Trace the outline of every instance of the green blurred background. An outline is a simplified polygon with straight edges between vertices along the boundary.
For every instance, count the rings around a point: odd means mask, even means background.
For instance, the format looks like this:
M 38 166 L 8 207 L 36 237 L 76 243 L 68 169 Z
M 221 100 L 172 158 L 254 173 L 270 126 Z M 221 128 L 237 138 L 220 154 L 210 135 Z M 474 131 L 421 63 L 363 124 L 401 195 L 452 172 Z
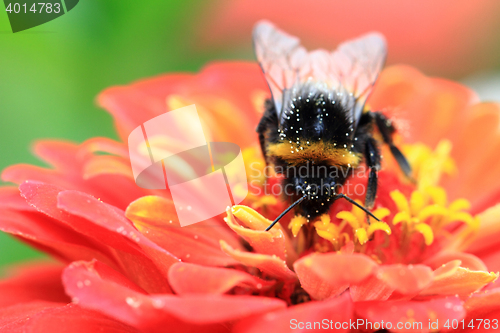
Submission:
M 57 19 L 29 30 L 13 34 L 5 11 L 0 14 L 0 169 L 15 163 L 41 164 L 30 152 L 29 146 L 38 138 L 62 138 L 80 142 L 93 136 L 105 136 L 117 139 L 111 117 L 95 105 L 95 97 L 101 90 L 112 85 L 125 84 L 138 79 L 173 71 L 197 70 L 214 55 L 191 52 L 195 22 L 203 11 L 207 1 L 158 1 L 148 3 L 129 0 L 112 1 L 94 0 L 83 0 L 71 11 Z M 40 256 L 37 252 L 0 232 L 0 265 Z
M 16 163 L 41 164 L 31 153 L 29 147 L 37 138 L 60 138 L 81 142 L 93 136 L 105 136 L 117 139 L 111 117 L 95 105 L 95 97 L 100 91 L 109 86 L 129 83 L 135 80 L 173 71 L 196 71 L 208 61 L 218 59 L 253 59 L 250 44 L 249 24 L 243 31 L 240 44 L 233 39 L 224 44 L 225 37 L 218 36 L 217 29 L 212 29 L 217 43 L 210 44 L 211 35 L 202 35 L 206 24 L 219 18 L 212 16 L 225 1 L 184 1 L 82 0 L 73 10 L 55 20 L 28 30 L 13 34 L 5 10 L 0 15 L 0 169 Z M 0 232 L 0 265 L 43 256 Z M 500 67 L 499 60 L 475 67 L 483 71 Z M 497 34 L 492 31 L 494 43 L 500 41 Z M 492 58 L 499 59 L 500 50 L 496 47 L 497 53 Z M 312 25 L 315 17 L 310 17 Z

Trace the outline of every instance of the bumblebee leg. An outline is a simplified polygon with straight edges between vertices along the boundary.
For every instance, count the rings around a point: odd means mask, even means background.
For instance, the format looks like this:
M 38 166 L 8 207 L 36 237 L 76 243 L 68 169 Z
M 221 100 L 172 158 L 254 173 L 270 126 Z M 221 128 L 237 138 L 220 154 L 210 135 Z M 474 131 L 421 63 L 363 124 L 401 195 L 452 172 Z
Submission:
M 376 124 L 382 136 L 385 143 L 388 144 L 392 154 L 396 160 L 399 166 L 404 173 L 408 178 L 411 178 L 411 168 L 407 160 L 400 150 L 393 144 L 392 136 L 395 131 L 395 128 L 390 120 L 380 112 L 372 112 Z
M 377 146 L 374 138 L 372 137 L 367 139 L 365 146 L 365 151 L 364 153 L 367 166 L 370 171 L 368 180 L 366 193 L 365 200 L 365 207 L 369 209 L 373 209 L 375 198 L 377 193 L 378 177 L 378 171 L 380 168 L 380 153 Z
M 266 136 L 269 136 L 271 131 L 273 132 L 277 132 L 278 128 L 278 120 L 276 112 L 274 105 L 270 100 L 266 100 L 265 105 L 265 111 L 258 125 L 256 130 L 258 134 L 259 141 L 263 156 L 267 164 L 269 165 L 266 150 Z M 276 135 L 277 133 L 272 133 Z
M 256 132 L 257 130 L 260 145 L 263 156 L 267 164 L 266 144 L 265 141 L 265 133 L 267 130 L 267 121 L 262 117 L 257 127 Z

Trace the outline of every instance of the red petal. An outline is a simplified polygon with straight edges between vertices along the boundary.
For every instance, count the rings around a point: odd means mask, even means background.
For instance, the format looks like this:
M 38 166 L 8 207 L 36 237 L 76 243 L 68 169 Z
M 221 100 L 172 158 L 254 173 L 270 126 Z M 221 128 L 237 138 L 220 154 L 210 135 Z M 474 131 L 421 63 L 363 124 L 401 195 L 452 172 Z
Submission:
M 82 178 L 87 179 L 93 178 L 100 175 L 104 175 L 108 176 L 113 175 L 120 175 L 128 178 L 133 181 L 134 179 L 130 166 L 130 162 L 125 159 L 120 157 L 103 155 L 99 155 L 97 156 L 93 156 L 88 159 L 85 164 L 82 173 Z
M 254 267 L 258 268 L 263 272 L 273 277 L 284 280 L 292 280 L 296 279 L 296 275 L 288 268 L 286 262 L 276 256 L 272 256 L 268 255 L 237 250 L 233 248 L 223 241 L 221 241 L 220 244 L 222 250 L 236 260 L 248 267 Z
M 66 305 L 65 303 L 57 303 L 41 301 L 35 301 L 11 306 L 0 309 L 0 329 L 4 330 L 5 326 L 7 326 L 12 324 L 21 319 L 25 319 L 31 315 L 43 310 Z
M 231 209 L 228 209 L 228 216 L 224 219 L 231 229 L 250 244 L 255 252 L 263 254 L 274 255 L 284 260 L 287 258 L 286 249 L 286 245 L 287 235 L 281 227 L 274 228 L 269 231 L 265 231 L 265 229 L 271 222 L 255 211 L 245 206 L 235 206 Z M 242 225 L 238 224 L 236 221 L 235 216 L 237 216 Z
M 33 146 L 33 153 L 40 158 L 56 169 L 73 169 L 75 164 L 74 156 L 78 148 L 76 144 L 71 142 L 58 140 L 41 140 L 36 142 Z
M 124 212 L 102 202 L 89 195 L 75 191 L 64 191 L 59 193 L 58 198 L 58 207 L 69 213 L 87 219 L 83 225 L 78 225 L 72 224 L 74 228 L 87 235 L 95 237 L 107 244 L 134 254 L 143 255 L 147 254 L 155 263 L 164 276 L 167 276 L 169 267 L 179 261 L 174 256 L 145 237 L 134 228 L 128 219 L 124 216 Z M 132 244 L 130 247 L 123 244 L 128 242 Z
M 375 277 L 386 283 L 388 287 L 405 295 L 414 295 L 423 289 L 431 283 L 433 279 L 433 273 L 431 269 L 424 265 L 408 265 L 397 264 L 393 265 L 386 265 L 379 267 Z
M 252 317 L 241 321 L 234 327 L 233 331 L 238 333 L 277 332 L 284 332 L 295 331 L 299 332 L 306 331 L 317 331 L 329 329 L 338 332 L 349 332 L 349 326 L 345 324 L 342 330 L 342 323 L 349 323 L 353 316 L 353 304 L 347 292 L 338 297 L 319 302 L 314 301 L 290 307 L 284 310 L 269 313 L 256 318 Z M 315 326 L 314 322 L 321 323 L 321 326 Z M 335 327 L 336 322 L 340 326 Z M 318 328 L 315 330 L 310 328 Z
M 66 303 L 70 301 L 69 297 L 66 295 L 62 286 L 61 277 L 63 266 L 55 263 L 38 263 L 34 264 L 13 267 L 8 269 L 8 274 L 4 279 L 0 281 L 0 307 L 37 300 Z
M 191 294 L 195 293 L 208 294 L 222 294 L 227 292 L 237 286 L 247 289 L 249 293 L 260 290 L 266 290 L 276 282 L 263 280 L 244 272 L 233 269 L 217 268 L 185 263 L 176 263 L 170 269 L 168 278 L 171 288 L 178 294 Z M 203 281 L 200 283 L 200 276 L 203 276 Z
M 189 329 L 199 328 L 207 331 L 220 330 L 221 326 L 217 325 L 252 315 L 264 313 L 275 310 L 285 308 L 286 304 L 282 300 L 262 297 L 210 295 L 194 295 L 181 297 L 170 295 L 157 295 L 151 296 L 136 292 L 117 283 L 102 279 L 92 267 L 93 263 L 85 263 L 79 262 L 71 265 L 64 271 L 63 282 L 67 292 L 84 307 L 94 309 L 142 330 L 159 332 L 165 330 L 166 325 L 173 331 L 183 332 Z M 88 281 L 82 285 L 81 281 Z
M 441 79 L 428 78 L 414 68 L 407 66 L 392 66 L 385 69 L 381 74 L 376 87 L 368 102 L 373 109 L 394 109 L 392 113 L 404 111 L 404 118 L 412 125 L 407 128 L 407 134 L 412 141 L 418 140 L 433 147 L 444 137 L 455 138 L 460 137 L 460 132 L 455 131 L 464 125 L 466 108 L 478 100 L 474 92 L 467 88 L 457 83 Z M 418 113 L 418 110 L 425 110 L 425 117 Z M 429 123 L 436 124 L 431 129 L 428 125 Z M 403 115 L 400 114 L 394 118 L 401 118 Z
M 155 196 L 149 196 L 141 198 L 130 204 L 126 211 L 126 215 L 143 235 L 152 241 L 184 261 L 203 265 L 216 266 L 222 266 L 233 265 L 237 262 L 225 254 L 220 249 L 219 240 L 224 239 L 237 248 L 243 248 L 236 238 L 236 235 L 224 225 L 215 219 L 198 223 L 184 227 L 180 227 L 177 221 L 177 217 L 174 206 L 171 200 Z
M 481 255 L 481 259 L 488 268 L 488 270 L 495 271 L 497 272 L 500 271 L 500 251 Z
M 130 203 L 139 198 L 152 193 L 154 191 L 143 189 L 137 186 L 135 182 L 132 178 L 124 176 L 121 174 L 104 174 L 102 173 L 98 175 L 94 174 L 85 180 L 89 188 L 90 189 L 81 189 L 74 186 L 66 188 L 68 189 L 76 189 L 94 196 L 102 201 L 114 206 L 120 209 L 125 210 Z M 85 170 L 82 170 L 82 175 L 84 175 Z
M 65 141 L 46 140 L 37 142 L 34 146 L 34 152 L 43 160 L 56 169 L 47 169 L 23 164 L 11 166 L 2 172 L 2 179 L 19 184 L 26 180 L 32 180 L 47 181 L 51 183 L 67 186 L 73 183 L 83 186 L 83 184 L 77 176 L 81 162 L 83 156 L 78 157 L 78 146 L 73 143 Z
M 52 219 L 40 213 L 36 213 L 12 211 L 7 209 L 0 209 L 0 230 L 11 234 L 40 250 L 51 254 L 66 261 L 82 260 L 91 260 L 95 258 L 111 265 L 115 265 L 108 256 L 108 252 L 106 248 L 82 235 L 59 223 L 59 221 Z
M 47 160 L 49 164 L 55 165 L 56 169 L 49 169 L 27 165 L 15 165 L 5 169 L 2 173 L 3 180 L 20 184 L 27 180 L 34 180 L 56 185 L 66 189 L 77 189 L 93 195 L 100 198 L 104 201 L 123 209 L 132 201 L 151 192 L 138 187 L 130 176 L 125 177 L 121 174 L 116 174 L 116 171 L 106 175 L 104 180 L 102 175 L 84 179 L 85 167 L 86 163 L 90 163 L 94 159 L 99 157 L 94 157 L 92 147 L 97 145 L 97 148 L 110 148 L 111 153 L 118 151 L 119 149 L 103 139 L 90 139 L 90 141 L 79 146 L 73 143 L 56 141 L 45 141 L 37 143 L 35 150 L 42 158 Z M 128 163 L 128 158 L 122 156 L 123 163 Z
M 470 320 L 476 320 L 474 323 L 475 325 L 474 328 L 476 332 L 479 328 L 477 326 L 480 321 L 475 319 L 490 319 L 490 324 L 493 319 L 499 320 L 500 316 L 500 289 L 494 289 L 472 295 L 465 303 L 465 309 L 467 310 L 467 314 L 466 323 L 470 323 Z M 483 330 L 486 327 L 482 326 Z
M 1 179 L 6 182 L 11 182 L 16 184 L 20 184 L 27 180 L 34 180 L 42 182 L 57 184 L 60 186 L 71 188 L 71 181 L 67 178 L 61 177 L 55 170 L 51 170 L 41 167 L 23 164 L 19 164 L 10 166 L 3 170 L 1 175 Z
M 451 140 L 453 145 L 452 157 L 456 162 L 460 176 L 460 181 L 450 177 L 444 177 L 443 184 L 452 199 L 463 197 L 469 199 L 474 206 L 475 202 L 480 202 L 490 193 L 497 189 L 496 179 L 500 176 L 500 167 L 497 162 L 497 152 L 500 148 L 500 136 L 498 130 L 500 106 L 496 103 L 480 103 L 475 93 L 460 84 L 441 79 L 429 78 L 411 68 L 399 66 L 393 66 L 384 70 L 377 82 L 377 86 L 368 102 L 373 109 L 394 109 L 387 114 L 396 118 L 405 118 L 407 124 L 406 129 L 406 134 L 411 141 L 419 141 L 434 147 L 441 138 L 447 138 Z M 404 109 L 404 115 L 396 113 Z M 428 123 L 436 125 L 429 129 Z M 427 110 L 423 114 L 417 110 Z M 486 140 L 489 145 L 482 145 Z
M 86 270 L 90 271 L 96 275 L 101 279 L 120 285 L 124 287 L 132 290 L 139 293 L 146 294 L 146 291 L 138 286 L 122 274 L 106 265 L 96 260 L 92 260 L 91 262 L 80 261 L 75 264 L 84 266 Z M 77 287 L 82 288 L 86 287 L 90 283 L 89 280 L 82 280 L 79 284 L 77 281 Z M 74 266 L 74 263 L 70 264 Z
M 60 173 L 53 170 L 27 165 L 15 165 L 5 169 L 1 176 L 3 180 L 20 184 L 27 180 L 37 181 L 49 184 L 54 184 L 64 189 L 77 189 L 93 195 L 108 203 L 112 204 L 121 209 L 125 209 L 130 202 L 142 196 L 149 194 L 150 192 L 140 188 L 130 179 L 121 175 L 108 174 L 95 176 L 87 180 L 83 180 L 78 168 L 78 175 L 69 175 Z M 75 170 L 70 171 L 75 173 Z
M 4 332 L 15 333 L 35 332 L 40 333 L 66 332 L 83 333 L 92 333 L 105 330 L 105 332 L 120 332 L 139 333 L 139 331 L 125 324 L 110 318 L 96 311 L 86 309 L 74 304 L 68 304 L 41 302 L 33 302 L 16 305 L 6 308 L 0 309 L 0 331 Z
M 139 247 L 136 242 L 129 239 L 136 239 L 139 233 L 130 226 L 130 222 L 123 217 L 119 220 L 118 210 L 104 204 L 97 204 L 95 199 L 91 200 L 90 196 L 68 193 L 68 199 L 63 199 L 70 209 L 89 219 L 84 219 L 61 210 L 57 205 L 57 197 L 61 189 L 55 186 L 36 182 L 26 182 L 20 185 L 21 194 L 27 199 L 28 203 L 40 211 L 66 224 L 80 233 L 82 238 L 94 238 L 97 248 L 109 253 L 119 267 L 139 285 L 149 292 L 169 292 L 166 282 L 167 271 L 162 275 L 158 268 L 144 253 Z M 168 258 L 168 261 L 164 260 L 162 262 L 171 264 L 176 261 L 165 253 L 163 259 Z M 120 227 L 128 229 L 127 237 L 117 231 Z M 157 248 L 156 254 L 162 249 Z M 114 248 L 108 250 L 108 246 Z
M 16 210 L 31 211 L 36 211 L 34 208 L 27 204 L 26 200 L 21 196 L 18 187 L 0 187 L 0 207 L 12 209 Z
M 81 151 L 92 153 L 99 152 L 103 152 L 119 156 L 126 158 L 129 156 L 127 147 L 124 143 L 107 138 L 103 137 L 96 137 L 88 140 L 82 143 L 79 149 Z
M 394 290 L 387 285 L 386 282 L 379 279 L 376 276 L 372 275 L 358 284 L 350 286 L 349 290 L 352 298 L 355 302 L 361 301 L 380 300 L 386 300 L 390 297 Z
M 500 270 L 500 261 L 498 260 L 500 257 L 500 251 L 498 250 L 500 247 L 500 204 L 486 210 L 478 215 L 480 222 L 480 227 L 478 232 L 475 236 L 474 240 L 467 248 L 467 252 L 470 252 L 484 261 L 488 269 L 496 271 Z
M 434 270 L 446 264 L 451 261 L 456 260 L 461 260 L 460 266 L 471 270 L 482 271 L 486 271 L 488 270 L 485 264 L 478 258 L 474 255 L 466 253 L 460 252 L 441 252 L 434 256 L 424 262 L 424 264 L 429 266 Z
M 471 215 L 476 215 L 481 213 L 484 212 L 490 208 L 500 204 L 500 187 L 497 187 L 495 190 L 488 193 L 474 204 L 469 211 Z
M 254 106 L 252 102 L 252 95 L 257 91 L 267 91 L 267 87 L 257 65 L 249 63 L 220 63 L 209 65 L 196 75 L 188 74 L 167 75 L 137 82 L 129 86 L 115 87 L 110 88 L 101 93 L 98 99 L 99 104 L 107 110 L 114 116 L 122 141 L 126 142 L 129 134 L 132 130 L 144 122 L 169 110 L 166 101 L 168 97 L 178 94 L 190 100 L 189 104 L 196 104 L 201 117 L 206 124 L 217 124 L 217 131 L 210 131 L 214 126 L 208 126 L 210 136 L 216 141 L 230 141 L 244 147 L 254 144 L 254 129 L 261 115 Z M 230 126 L 224 126 L 221 122 L 226 123 Z M 243 123 L 246 126 L 236 126 Z M 242 82 L 241 77 L 246 77 Z
M 482 271 L 472 271 L 468 269 L 456 266 L 451 261 L 450 263 L 451 268 L 443 267 L 445 269 L 439 269 L 435 271 L 434 281 L 419 294 L 422 295 L 455 295 L 465 299 L 468 296 L 498 278 L 496 274 Z
M 304 257 L 295 262 L 294 267 L 295 271 L 298 276 L 302 286 L 311 296 L 314 299 L 320 300 L 334 296 L 339 294 L 349 287 L 350 284 L 355 284 L 359 283 L 371 275 L 378 265 L 375 262 L 366 256 L 361 254 L 345 254 L 329 253 L 321 254 L 315 253 Z
M 160 308 L 163 312 L 173 315 L 184 321 L 199 324 L 205 324 L 227 322 L 286 308 L 286 303 L 280 299 L 254 296 L 202 295 L 194 295 L 179 297 L 167 295 L 159 295 L 150 297 L 154 303 L 163 304 Z
M 449 325 L 454 320 L 460 321 L 466 314 L 462 301 L 456 297 L 449 297 L 420 302 L 416 301 L 377 301 L 361 302 L 356 304 L 355 311 L 358 316 L 364 320 L 358 328 L 364 330 L 373 327 L 375 330 L 380 329 L 388 329 L 393 332 L 425 332 L 436 331 L 434 328 L 444 331 L 448 330 L 442 326 L 448 321 Z M 436 323 L 437 320 L 437 326 L 432 326 L 433 330 L 429 330 L 429 322 Z M 372 327 L 366 322 L 371 322 Z M 407 329 L 403 326 L 408 324 Z M 384 324 L 381 328 L 382 320 Z M 398 329 L 398 323 L 401 328 Z
M 111 113 L 117 125 L 122 141 L 126 142 L 129 134 L 133 129 L 150 119 L 167 111 L 165 99 L 169 95 L 175 92 L 173 87 L 185 83 L 191 76 L 187 74 L 178 74 L 174 75 L 167 75 L 146 80 L 140 81 L 131 86 L 120 86 L 108 88 L 102 92 L 98 97 L 98 101 L 99 105 Z
M 139 249 L 138 243 L 145 240 L 150 246 L 160 250 L 157 246 L 141 236 L 128 220 L 124 217 L 123 212 L 98 200 L 87 194 L 76 191 L 65 191 L 53 186 L 36 184 L 36 188 L 37 192 L 36 197 L 28 197 L 29 202 L 45 212 L 66 223 L 79 232 L 114 248 L 138 255 L 143 255 L 143 252 Z M 56 199 L 55 206 L 53 202 L 41 203 L 37 202 L 42 196 L 44 200 L 51 200 Z M 169 262 L 173 263 L 177 261 L 176 259 L 171 257 Z M 22 186 L 22 193 L 26 193 L 24 183 Z
M 467 110 L 467 117 L 463 117 L 466 125 L 463 129 L 456 129 L 460 134 L 454 145 L 452 152 L 452 156 L 456 162 L 460 176 L 460 181 L 450 180 L 446 187 L 449 193 L 453 194 L 454 198 L 459 197 L 465 197 L 471 201 L 473 206 L 476 202 L 480 202 L 482 198 L 489 196 L 497 189 L 498 185 L 496 181 L 500 175 L 500 167 L 497 162 L 497 153 L 500 148 L 500 134 L 497 129 L 500 124 L 500 105 L 497 103 L 479 103 L 474 105 Z M 488 142 L 488 145 L 484 145 L 483 142 Z

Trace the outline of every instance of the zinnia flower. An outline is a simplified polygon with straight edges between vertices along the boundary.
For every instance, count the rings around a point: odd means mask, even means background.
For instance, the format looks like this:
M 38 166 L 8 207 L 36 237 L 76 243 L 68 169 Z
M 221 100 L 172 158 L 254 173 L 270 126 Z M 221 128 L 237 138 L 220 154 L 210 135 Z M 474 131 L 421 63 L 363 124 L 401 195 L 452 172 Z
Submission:
M 498 129 L 500 104 L 480 103 L 473 92 L 453 82 L 424 76 L 414 69 L 402 66 L 389 67 L 383 72 L 368 103 L 372 110 L 380 110 L 395 120 L 401 132 L 398 140 L 414 169 L 414 183 L 403 177 L 389 153 L 385 155 L 374 213 L 381 221 L 367 221 L 364 214 L 347 202 L 336 202 L 329 213 L 313 221 L 289 214 L 268 232 L 262 231 L 286 206 L 282 199 L 264 191 L 263 164 L 255 131 L 268 90 L 257 65 L 248 63 L 222 63 L 209 65 L 199 74 L 171 74 L 108 89 L 98 97 L 99 104 L 113 114 L 121 142 L 98 137 L 80 144 L 57 141 L 36 142 L 34 152 L 52 168 L 18 165 L 5 169 L 1 179 L 19 185 L 0 189 L 0 228 L 58 260 L 14 268 L 10 278 L 0 283 L 1 328 L 7 332 L 23 331 L 50 332 L 63 331 L 92 332 L 98 330 L 128 332 L 258 332 L 263 331 L 278 332 L 324 325 L 344 331 L 388 329 L 392 331 L 431 331 L 455 329 L 495 328 L 500 312 L 500 290 L 495 282 L 500 268 L 499 236 L 500 232 L 500 168 L 496 161 L 500 140 Z M 141 189 L 134 183 L 125 143 L 130 132 L 144 122 L 166 111 L 195 103 L 211 140 L 235 142 L 242 148 L 252 186 L 263 191 L 250 193 L 243 205 L 228 208 L 226 213 L 207 221 L 180 228 L 169 192 Z M 347 186 L 366 185 L 366 176 L 353 177 Z M 267 187 L 280 180 L 269 178 Z M 362 321 L 366 326 L 351 326 Z M 363 200 L 360 192 L 354 199 Z

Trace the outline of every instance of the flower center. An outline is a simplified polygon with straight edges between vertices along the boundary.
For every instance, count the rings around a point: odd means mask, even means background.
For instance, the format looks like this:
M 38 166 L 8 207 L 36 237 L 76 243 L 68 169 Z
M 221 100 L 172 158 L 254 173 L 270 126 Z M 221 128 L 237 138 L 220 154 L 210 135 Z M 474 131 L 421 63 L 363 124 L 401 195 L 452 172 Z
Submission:
M 438 185 L 441 176 L 445 174 L 450 175 L 456 173 L 455 163 L 450 156 L 451 142 L 442 140 L 434 150 L 423 144 L 404 145 L 403 149 L 413 169 L 413 183 L 403 177 L 396 164 L 390 161 L 386 162 L 383 169 L 397 180 L 387 184 L 381 181 L 379 185 L 379 192 L 373 213 L 380 221 L 374 219 L 354 205 L 337 208 L 333 207 L 330 212 L 310 221 L 298 213 L 289 220 L 288 228 L 295 243 L 297 254 L 313 251 L 326 252 L 346 249 L 367 254 L 379 262 L 418 262 L 425 259 L 427 249 L 437 250 L 452 237 L 465 237 L 478 230 L 479 220 L 467 212 L 471 204 L 465 199 L 458 199 L 448 203 L 446 190 Z M 264 214 L 279 203 L 273 195 L 251 195 L 251 206 Z M 355 200 L 361 205 L 361 200 Z M 285 218 L 281 223 L 286 224 Z

